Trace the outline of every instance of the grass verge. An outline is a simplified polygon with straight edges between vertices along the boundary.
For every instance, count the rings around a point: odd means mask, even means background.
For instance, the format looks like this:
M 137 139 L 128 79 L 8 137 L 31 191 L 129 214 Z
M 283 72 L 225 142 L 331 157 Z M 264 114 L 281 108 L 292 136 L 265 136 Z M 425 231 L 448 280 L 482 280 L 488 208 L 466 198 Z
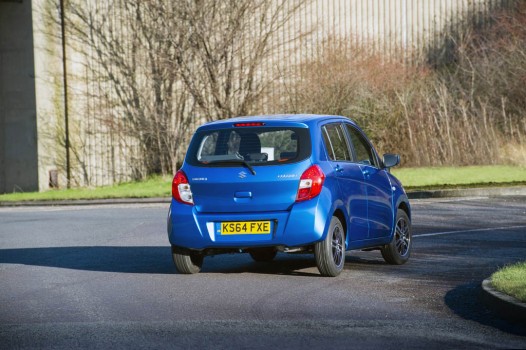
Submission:
M 89 199 L 133 198 L 169 197 L 171 192 L 171 177 L 154 176 L 146 180 L 138 182 L 130 182 L 112 186 L 105 186 L 90 188 L 78 188 L 72 189 L 52 190 L 41 192 L 13 193 L 0 195 L 0 202 L 31 201 L 66 200 Z
M 407 190 L 416 190 L 458 188 L 486 187 L 518 185 L 526 185 L 526 167 L 500 166 L 472 166 L 466 167 L 416 168 L 405 168 L 393 169 L 393 174 L 401 180 Z M 63 190 L 52 190 L 43 192 L 13 193 L 0 195 L 0 202 L 62 200 L 85 199 L 134 198 L 169 197 L 171 192 L 171 177 L 156 176 L 140 182 L 130 182 L 117 185 L 92 188 L 83 188 Z
M 499 291 L 514 297 L 522 302 L 526 302 L 526 261 L 508 266 L 494 273 L 491 277 L 493 287 Z
M 434 167 L 412 168 L 395 168 L 392 172 L 403 184 L 406 190 L 424 189 L 469 188 L 489 186 L 499 186 L 522 185 L 526 185 L 526 167 L 508 166 L 467 166 L 465 167 Z

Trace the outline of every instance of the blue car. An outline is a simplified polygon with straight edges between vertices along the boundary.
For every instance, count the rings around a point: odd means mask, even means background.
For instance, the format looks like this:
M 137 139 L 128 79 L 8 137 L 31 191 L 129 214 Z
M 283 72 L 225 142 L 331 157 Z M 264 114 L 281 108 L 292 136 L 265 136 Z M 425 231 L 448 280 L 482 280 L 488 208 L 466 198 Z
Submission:
M 338 276 L 343 269 L 346 249 L 380 249 L 385 262 L 392 264 L 403 264 L 408 260 L 412 247 L 410 203 L 400 181 L 390 173 L 389 169 L 399 164 L 400 156 L 386 153 L 381 159 L 361 129 L 351 119 L 338 116 L 308 115 L 275 115 L 236 118 L 208 123 L 199 127 L 193 136 L 182 167 L 175 175 L 172 185 L 172 199 L 168 217 L 168 234 L 174 263 L 179 272 L 188 274 L 200 272 L 205 256 L 227 253 L 249 253 L 256 262 L 272 261 L 278 252 L 294 253 L 298 252 L 313 253 L 318 268 L 322 276 Z

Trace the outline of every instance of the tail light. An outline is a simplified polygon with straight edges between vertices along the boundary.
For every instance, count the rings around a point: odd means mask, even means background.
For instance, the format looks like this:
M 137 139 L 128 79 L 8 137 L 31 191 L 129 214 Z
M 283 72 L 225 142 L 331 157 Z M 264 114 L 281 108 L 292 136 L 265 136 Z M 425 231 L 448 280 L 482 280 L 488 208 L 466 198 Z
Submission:
M 304 172 L 300 178 L 300 182 L 297 194 L 296 202 L 308 200 L 313 198 L 320 194 L 325 179 L 325 175 L 321 169 L 318 165 L 313 165 Z
M 172 184 L 172 195 L 174 199 L 181 203 L 186 204 L 193 205 L 193 198 L 191 190 L 190 185 L 187 178 L 185 173 L 180 169 L 175 175 Z

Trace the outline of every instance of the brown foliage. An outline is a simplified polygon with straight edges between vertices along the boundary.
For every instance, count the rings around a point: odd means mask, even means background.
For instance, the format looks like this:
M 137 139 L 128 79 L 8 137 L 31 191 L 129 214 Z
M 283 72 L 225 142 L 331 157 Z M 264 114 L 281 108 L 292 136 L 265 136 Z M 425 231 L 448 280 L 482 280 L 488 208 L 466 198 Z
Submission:
M 350 48 L 345 41 L 332 40 L 323 44 L 317 57 L 303 64 L 296 84 L 289 88 L 289 99 L 282 108 L 291 112 L 334 114 L 349 116 L 360 124 L 374 141 L 380 151 L 401 153 L 404 165 L 410 166 L 490 164 L 499 163 L 524 162 L 526 156 L 513 152 L 524 152 L 526 143 L 526 88 L 526 4 L 521 3 L 517 7 L 494 15 L 493 25 L 488 28 L 470 27 L 460 35 L 449 38 L 448 43 L 456 42 L 455 61 L 433 67 L 409 66 L 388 60 L 380 56 L 367 54 L 367 44 Z

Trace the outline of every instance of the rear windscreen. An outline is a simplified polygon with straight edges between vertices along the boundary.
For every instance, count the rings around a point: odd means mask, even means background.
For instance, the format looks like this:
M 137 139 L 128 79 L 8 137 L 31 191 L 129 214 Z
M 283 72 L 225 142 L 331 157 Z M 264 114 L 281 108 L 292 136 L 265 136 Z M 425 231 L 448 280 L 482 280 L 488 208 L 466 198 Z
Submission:
M 239 128 L 204 131 L 196 134 L 193 139 L 188 153 L 187 162 L 193 165 L 210 166 L 217 165 L 221 166 L 243 161 L 253 165 L 271 165 L 295 162 L 305 159 L 310 156 L 311 143 L 308 129 L 304 128 L 253 127 Z

